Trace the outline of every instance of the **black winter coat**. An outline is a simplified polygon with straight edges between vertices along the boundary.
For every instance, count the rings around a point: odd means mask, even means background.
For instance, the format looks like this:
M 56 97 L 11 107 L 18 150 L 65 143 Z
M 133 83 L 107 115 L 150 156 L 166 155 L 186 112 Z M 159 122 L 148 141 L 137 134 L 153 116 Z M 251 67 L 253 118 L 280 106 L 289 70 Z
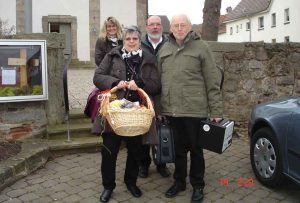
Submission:
M 96 87 L 100 89 L 100 91 L 110 89 L 119 82 L 118 81 L 122 80 L 126 81 L 126 65 L 121 55 L 121 51 L 122 45 L 111 50 L 104 58 L 99 67 L 96 68 L 94 76 L 93 81 Z M 158 73 L 156 63 L 156 57 L 148 52 L 143 51 L 142 62 L 140 68 L 139 75 L 139 79 L 141 79 L 144 85 L 142 89 L 148 94 L 150 98 L 152 98 L 160 93 L 161 89 L 161 84 Z M 93 124 L 92 133 L 98 134 L 102 132 L 103 127 L 100 121 L 99 115 Z M 122 99 L 125 95 L 125 91 L 120 92 L 122 93 L 117 96 Z
M 121 55 L 121 45 L 111 50 L 104 58 L 99 67 L 96 68 L 94 76 L 93 81 L 96 87 L 101 91 L 112 88 L 116 84 L 121 80 L 126 81 L 126 65 Z M 147 52 L 143 52 L 142 61 L 139 72 L 138 71 L 139 77 L 137 78 L 141 79 L 144 85 L 143 89 L 149 96 L 154 96 L 160 93 L 161 89 L 161 84 L 158 73 L 156 64 L 156 57 Z
M 99 66 L 101 62 L 104 58 L 107 53 L 112 49 L 115 48 L 111 45 L 113 44 L 107 39 L 102 39 L 98 38 L 96 42 L 95 49 L 95 62 L 97 66 Z M 118 44 L 121 45 L 122 45 L 122 40 L 118 40 Z

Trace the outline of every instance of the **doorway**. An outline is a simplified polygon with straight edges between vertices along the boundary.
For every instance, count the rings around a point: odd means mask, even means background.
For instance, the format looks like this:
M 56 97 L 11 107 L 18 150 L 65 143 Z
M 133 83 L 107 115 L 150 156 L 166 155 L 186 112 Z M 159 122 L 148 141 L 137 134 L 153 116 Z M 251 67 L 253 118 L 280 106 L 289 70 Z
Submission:
M 71 59 L 77 59 L 77 18 L 73 16 L 67 15 L 52 15 L 48 16 L 43 16 L 42 19 L 43 32 L 54 32 L 61 33 L 65 34 L 65 43 L 64 55 Z

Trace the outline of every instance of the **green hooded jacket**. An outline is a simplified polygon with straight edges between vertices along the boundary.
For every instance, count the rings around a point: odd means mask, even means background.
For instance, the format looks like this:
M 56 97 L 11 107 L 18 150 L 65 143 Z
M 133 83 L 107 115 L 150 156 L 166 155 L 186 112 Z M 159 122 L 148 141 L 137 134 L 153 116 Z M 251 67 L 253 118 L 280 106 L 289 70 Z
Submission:
M 159 112 L 163 115 L 178 117 L 197 117 L 201 118 L 206 117 L 220 117 L 221 119 L 223 113 L 222 94 L 220 90 L 220 84 L 221 80 L 219 72 L 217 68 L 211 51 L 208 46 L 196 32 L 190 30 L 182 46 L 179 46 L 176 42 L 173 34 L 170 34 L 169 41 L 164 44 L 159 51 L 158 60 L 158 68 L 161 79 L 162 87 Z

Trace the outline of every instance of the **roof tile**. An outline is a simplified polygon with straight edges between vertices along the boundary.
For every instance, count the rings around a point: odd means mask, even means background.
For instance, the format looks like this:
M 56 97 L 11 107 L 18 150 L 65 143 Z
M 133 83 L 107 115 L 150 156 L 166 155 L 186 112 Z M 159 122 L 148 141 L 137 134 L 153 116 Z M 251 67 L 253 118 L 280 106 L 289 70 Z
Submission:
M 232 11 L 227 14 L 224 21 L 230 21 L 243 17 L 257 13 L 267 10 L 272 0 L 242 0 Z

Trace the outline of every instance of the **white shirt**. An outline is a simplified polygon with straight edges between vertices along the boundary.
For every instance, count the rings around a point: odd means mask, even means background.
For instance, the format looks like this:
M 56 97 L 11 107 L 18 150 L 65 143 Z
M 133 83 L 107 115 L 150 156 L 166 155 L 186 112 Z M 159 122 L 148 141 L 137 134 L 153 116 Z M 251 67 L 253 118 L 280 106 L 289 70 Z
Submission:
M 162 41 L 162 36 L 160 39 L 157 43 L 155 43 L 151 40 L 149 36 L 148 35 L 148 39 L 154 49 L 156 49 L 156 48 Z

